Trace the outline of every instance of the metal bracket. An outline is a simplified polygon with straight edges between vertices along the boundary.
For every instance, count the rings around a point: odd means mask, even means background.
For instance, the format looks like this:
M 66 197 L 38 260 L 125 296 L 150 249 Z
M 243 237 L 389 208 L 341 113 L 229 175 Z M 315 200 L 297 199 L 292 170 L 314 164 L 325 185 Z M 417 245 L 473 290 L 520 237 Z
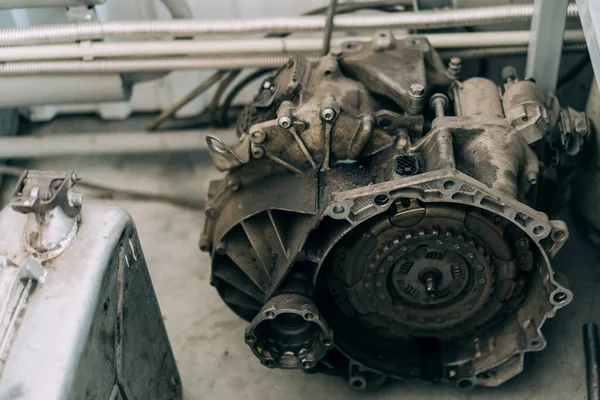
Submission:
M 69 189 L 74 185 L 77 179 L 73 172 L 47 171 L 36 171 L 28 170 L 23 173 L 19 179 L 9 205 L 16 211 L 24 214 L 31 213 L 47 213 L 58 206 L 64 211 L 66 215 L 72 218 L 78 215 L 81 210 L 81 199 L 69 193 Z

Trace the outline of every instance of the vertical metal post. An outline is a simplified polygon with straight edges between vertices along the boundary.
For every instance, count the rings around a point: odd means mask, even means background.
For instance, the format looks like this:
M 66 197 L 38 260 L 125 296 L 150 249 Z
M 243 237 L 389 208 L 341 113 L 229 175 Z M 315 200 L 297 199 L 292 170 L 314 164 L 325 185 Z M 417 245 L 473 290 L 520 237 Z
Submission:
M 583 29 L 595 76 L 596 81 L 600 83 L 600 3 L 596 0 L 578 0 L 576 1 Z
M 555 91 L 557 81 L 563 44 L 564 31 L 566 20 L 568 0 L 535 0 L 534 5 L 534 11 L 531 26 L 531 34 L 529 47 L 527 56 L 526 77 L 532 77 L 536 79 L 536 82 L 546 93 Z
M 587 400 L 600 400 L 600 343 L 597 324 L 585 324 L 583 327 L 584 349 L 586 366 L 586 377 L 588 393 Z
M 337 0 L 330 0 L 326 16 L 326 23 L 324 35 L 323 54 L 324 56 L 328 54 L 330 50 L 332 32 L 334 27 L 334 19 L 336 12 L 337 4 Z

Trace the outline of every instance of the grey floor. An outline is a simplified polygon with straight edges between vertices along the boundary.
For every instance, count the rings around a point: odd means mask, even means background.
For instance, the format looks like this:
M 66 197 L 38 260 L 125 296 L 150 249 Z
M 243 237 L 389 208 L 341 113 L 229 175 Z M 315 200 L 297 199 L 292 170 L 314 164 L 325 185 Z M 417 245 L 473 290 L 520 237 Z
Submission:
M 299 371 L 272 371 L 261 366 L 242 340 L 245 323 L 226 307 L 209 283 L 210 258 L 198 250 L 199 233 L 204 223 L 203 212 L 162 203 L 100 198 L 88 192 L 84 202 L 114 204 L 129 211 L 135 220 L 182 377 L 186 400 L 201 399 L 237 400 L 322 399 L 568 399 L 586 399 L 585 371 L 580 326 L 589 321 L 600 323 L 600 299 L 596 299 L 596 293 L 600 288 L 599 252 L 580 238 L 571 226 L 572 237 L 556 259 L 555 266 L 569 277 L 575 297 L 574 302 L 544 326 L 549 345 L 543 352 L 527 355 L 525 372 L 497 389 L 476 389 L 467 393 L 448 387 L 417 382 L 401 382 L 390 384 L 375 393 L 356 393 L 340 378 L 306 374 Z M 199 198 L 203 198 L 209 179 L 219 176 L 205 154 L 179 154 L 175 155 L 84 157 L 56 158 L 22 164 L 32 168 L 73 169 L 85 179 L 121 188 Z M 62 118 L 52 123 L 29 129 L 35 134 L 141 129 L 144 121 L 139 118 L 122 123 L 104 123 L 92 117 Z

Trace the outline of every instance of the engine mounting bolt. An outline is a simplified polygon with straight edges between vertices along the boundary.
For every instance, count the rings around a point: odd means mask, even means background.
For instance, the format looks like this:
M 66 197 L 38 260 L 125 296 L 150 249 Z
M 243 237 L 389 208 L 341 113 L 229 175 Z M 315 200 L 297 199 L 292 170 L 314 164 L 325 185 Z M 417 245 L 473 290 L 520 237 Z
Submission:
M 458 244 L 454 245 L 454 247 L 455 250 L 460 250 L 461 248 L 462 247 Z
M 469 253 L 468 256 L 470 259 L 474 259 L 475 257 L 476 256 L 472 253 Z
M 501 70 L 501 75 L 503 82 L 511 81 L 513 80 L 517 80 L 518 78 L 518 74 L 516 69 L 512 66 L 506 66 Z
M 321 118 L 324 120 L 329 122 L 330 121 L 334 120 L 336 116 L 336 114 L 335 110 L 329 107 L 326 107 L 321 110 Z
M 267 80 L 263 81 L 262 86 L 263 89 L 267 89 L 267 90 L 271 88 L 272 87 L 272 83 L 270 79 L 265 79 Z
M 484 284 L 487 282 L 486 279 L 483 278 L 479 280 L 479 283 L 483 285 Z
M 537 180 L 538 176 L 536 172 L 532 171 L 530 171 L 527 175 L 527 179 L 530 184 L 533 185 L 537 184 Z
M 440 93 L 435 93 L 430 99 L 430 105 L 431 109 L 435 112 L 436 118 L 445 116 L 445 111 L 448 104 L 448 99 L 445 95 Z
M 435 243 L 437 243 L 437 245 L 443 245 L 444 243 L 444 241 L 443 240 L 439 240 Z
M 278 123 L 281 128 L 287 129 L 292 125 L 292 121 L 290 117 L 288 116 L 282 116 L 278 119 Z
M 253 143 L 260 143 L 264 142 L 266 138 L 264 133 L 258 130 L 256 130 L 250 132 L 250 138 Z
M 457 57 L 452 57 L 449 62 L 448 68 L 448 72 L 455 77 L 458 77 L 462 69 L 462 62 L 461 58 Z
M 229 177 L 227 181 L 227 184 L 229 188 L 233 191 L 236 191 L 240 189 L 241 185 L 239 178 L 235 177 Z
M 254 146 L 252 149 L 252 153 L 253 157 L 257 158 L 261 158 L 264 156 L 265 152 L 264 148 L 258 146 Z
M 476 266 L 477 271 L 483 271 L 484 269 L 483 265 L 477 265 L 477 268 Z
M 408 250 L 408 247 L 407 246 L 403 246 L 399 249 L 404 252 Z
M 220 255 L 225 255 L 226 253 L 226 246 L 225 242 L 222 242 L 222 241 L 218 243 L 215 249 L 216 253 Z
M 421 84 L 415 83 L 410 86 L 409 95 L 413 98 L 419 99 L 424 97 L 425 95 L 425 87 Z

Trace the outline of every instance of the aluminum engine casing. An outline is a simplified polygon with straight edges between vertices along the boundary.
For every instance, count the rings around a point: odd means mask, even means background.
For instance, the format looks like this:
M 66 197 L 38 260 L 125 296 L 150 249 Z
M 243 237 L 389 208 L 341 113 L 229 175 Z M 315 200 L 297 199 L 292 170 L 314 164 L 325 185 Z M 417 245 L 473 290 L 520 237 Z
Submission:
M 227 172 L 225 179 L 211 182 L 206 208 L 207 220 L 199 246 L 212 254 L 212 283 L 230 308 L 251 323 L 244 336 L 253 353 L 268 367 L 295 368 L 339 374 L 358 390 L 378 386 L 388 378 L 417 378 L 448 383 L 466 389 L 475 385 L 497 386 L 522 371 L 524 352 L 541 350 L 547 345 L 541 330 L 546 319 L 571 302 L 573 296 L 564 279 L 552 269 L 550 261 L 569 236 L 566 225 L 529 206 L 528 196 L 547 172 L 530 144 L 551 142 L 559 133 L 552 102 L 539 93 L 536 85 L 508 73 L 504 78 L 505 102 L 498 87 L 485 77 L 460 82 L 455 71 L 448 71 L 426 39 L 417 36 L 397 41 L 388 33 L 378 33 L 371 43 L 347 42 L 342 49 L 315 62 L 294 58 L 263 83 L 261 90 L 238 123 L 238 144 L 232 149 L 215 137 L 207 140 L 216 168 Z M 449 114 L 446 98 L 438 94 L 448 93 L 455 110 Z M 430 99 L 434 115 L 427 107 Z

